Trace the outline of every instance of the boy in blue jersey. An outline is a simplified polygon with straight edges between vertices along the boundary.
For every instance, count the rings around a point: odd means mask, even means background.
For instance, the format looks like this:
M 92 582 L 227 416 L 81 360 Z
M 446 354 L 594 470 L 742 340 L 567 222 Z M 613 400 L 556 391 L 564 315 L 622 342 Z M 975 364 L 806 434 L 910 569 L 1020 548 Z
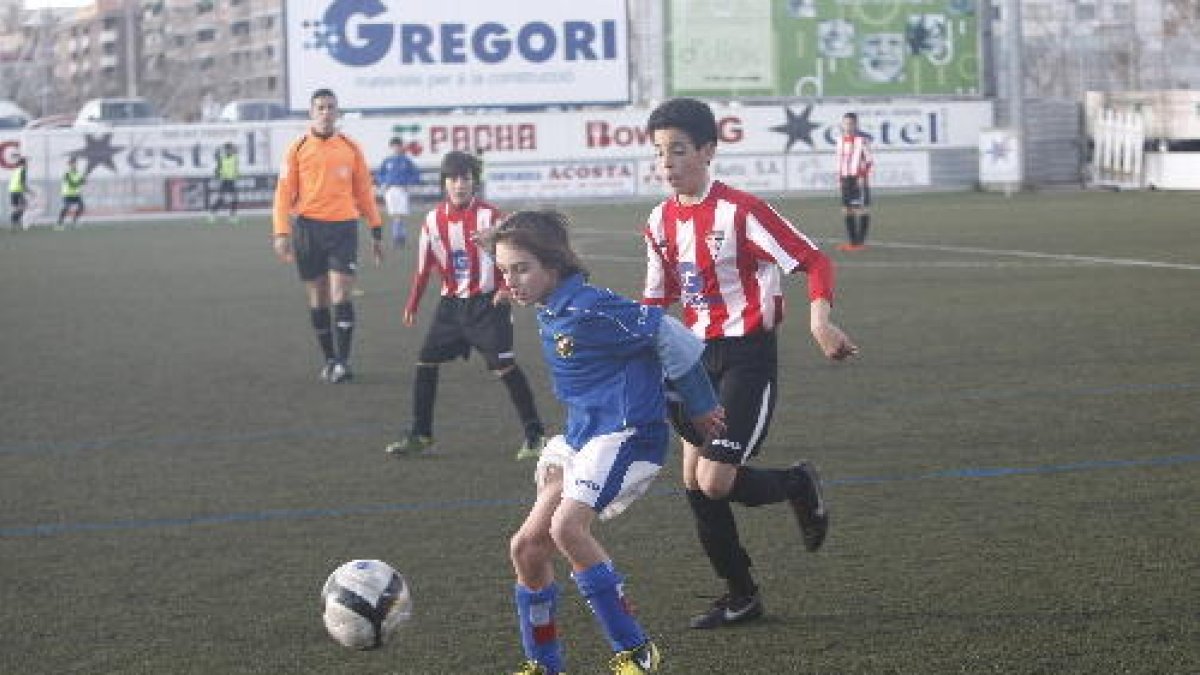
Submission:
M 403 139 L 395 136 L 388 142 L 393 153 L 384 160 L 376 173 L 376 182 L 383 187 L 384 192 L 385 206 L 391 221 L 390 225 L 393 244 L 394 248 L 404 248 L 407 240 L 407 225 L 404 219 L 410 214 L 410 196 L 408 192 L 409 187 L 420 183 L 420 171 L 405 152 Z
M 664 377 L 670 381 L 699 432 L 711 437 L 722 431 L 725 417 L 701 362 L 703 346 L 682 324 L 656 307 L 645 306 L 586 282 L 586 272 L 568 243 L 567 218 L 553 211 L 518 212 L 488 234 L 487 242 L 506 281 L 511 298 L 523 305 L 538 305 L 537 318 L 544 355 L 552 374 L 555 394 L 568 408 L 565 433 L 552 439 L 544 449 L 535 474 L 537 500 L 510 543 L 510 554 L 517 576 L 515 595 L 522 645 L 527 659 L 516 675 L 557 675 L 563 671 L 563 657 L 555 622 L 559 591 L 554 578 L 553 554 L 559 552 L 571 563 L 573 580 L 596 617 L 614 652 L 609 668 L 618 675 L 658 672 L 661 654 L 632 614 L 624 596 L 623 577 L 591 530 L 592 522 L 619 514 L 644 493 L 661 468 L 670 440 Z

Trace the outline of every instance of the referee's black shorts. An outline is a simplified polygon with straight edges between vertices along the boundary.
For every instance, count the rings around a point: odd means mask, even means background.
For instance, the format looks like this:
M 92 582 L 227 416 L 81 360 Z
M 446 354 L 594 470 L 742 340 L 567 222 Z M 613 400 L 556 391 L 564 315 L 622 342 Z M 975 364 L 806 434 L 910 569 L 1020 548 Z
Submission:
M 514 364 L 513 339 L 513 330 L 510 305 L 506 303 L 493 304 L 494 293 L 487 293 L 466 298 L 440 297 L 432 324 L 419 353 L 420 363 L 434 364 L 447 362 L 457 358 L 467 358 L 473 348 L 481 354 L 490 370 L 498 370 Z
M 714 339 L 706 343 L 702 359 L 726 415 L 726 429 L 723 435 L 704 444 L 703 439 L 691 424 L 679 403 L 673 401 L 670 407 L 672 421 L 679 435 L 693 445 L 701 446 L 701 455 L 710 460 L 733 465 L 743 464 L 757 454 L 766 438 L 777 398 L 778 364 L 776 335 L 773 330 L 746 336 Z
M 298 216 L 294 222 L 293 243 L 296 262 L 300 278 L 305 281 L 316 280 L 331 271 L 349 275 L 357 274 L 358 220 L 336 221 L 321 221 Z

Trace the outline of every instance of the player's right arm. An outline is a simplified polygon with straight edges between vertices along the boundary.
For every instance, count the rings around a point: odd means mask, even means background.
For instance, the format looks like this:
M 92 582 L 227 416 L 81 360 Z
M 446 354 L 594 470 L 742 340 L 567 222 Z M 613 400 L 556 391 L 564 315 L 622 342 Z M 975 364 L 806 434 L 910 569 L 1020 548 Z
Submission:
M 285 153 L 282 161 L 273 204 L 273 244 L 276 255 L 284 262 L 292 261 L 293 248 L 291 240 L 292 226 L 291 219 L 293 210 L 298 198 L 298 175 L 296 155 L 300 141 L 291 143 Z
M 424 223 L 421 227 L 417 252 L 417 265 L 413 275 L 409 293 L 403 313 L 403 321 L 406 326 L 411 326 L 415 324 L 417 312 L 431 273 L 436 266 L 436 258 L 433 252 L 431 240 L 427 233 L 428 224 Z M 435 217 L 431 213 L 426 219 Z
M 646 259 L 647 263 L 644 290 L 642 296 L 642 304 L 667 307 L 674 303 L 679 297 L 679 288 L 673 272 L 670 268 L 666 257 L 666 253 L 656 240 L 654 231 L 649 223 L 643 230 L 643 235 L 646 248 Z

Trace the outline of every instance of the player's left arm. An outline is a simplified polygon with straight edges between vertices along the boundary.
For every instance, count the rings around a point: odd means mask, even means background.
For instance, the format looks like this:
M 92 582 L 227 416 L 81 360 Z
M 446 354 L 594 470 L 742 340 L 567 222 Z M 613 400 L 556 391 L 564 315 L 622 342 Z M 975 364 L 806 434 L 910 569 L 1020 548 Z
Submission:
M 746 218 L 747 237 L 754 246 L 759 257 L 778 265 L 789 274 L 803 270 L 806 276 L 810 303 L 810 332 L 824 355 L 831 359 L 840 361 L 857 353 L 858 349 L 842 329 L 831 321 L 835 282 L 834 264 L 813 242 L 768 205 L 764 203 Z
M 353 195 L 358 211 L 367 222 L 370 231 L 372 252 L 373 259 L 376 266 L 381 265 L 384 255 L 384 248 L 382 238 L 382 219 L 375 197 L 373 175 L 360 150 L 357 146 L 352 144 L 355 157 L 352 179 L 352 185 Z

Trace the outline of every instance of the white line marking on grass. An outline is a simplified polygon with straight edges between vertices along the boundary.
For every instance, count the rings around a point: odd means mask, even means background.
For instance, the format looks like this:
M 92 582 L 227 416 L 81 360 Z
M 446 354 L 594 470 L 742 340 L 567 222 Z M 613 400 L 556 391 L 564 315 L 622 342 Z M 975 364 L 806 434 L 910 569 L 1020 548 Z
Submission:
M 1052 261 L 1046 264 L 1020 263 L 924 262 L 904 261 L 875 261 L 838 259 L 838 266 L 856 267 L 975 268 L 1032 267 L 1102 265 L 1200 271 L 1200 263 L 1176 263 L 1138 259 L 1051 253 L 1032 251 L 930 244 L 913 244 L 897 242 L 872 242 L 868 247 L 908 250 L 921 250 L 989 256 L 1003 256 Z M 644 257 L 638 257 L 584 253 L 583 257 L 593 260 L 622 263 L 644 263 Z
M 1032 251 L 999 249 L 929 244 L 912 244 L 892 242 L 871 242 L 871 247 L 916 250 L 922 250 L 995 256 L 1005 256 L 1063 261 L 1081 264 L 1089 264 L 1123 266 L 1133 266 L 1200 271 L 1200 264 L 1176 263 L 1135 259 L 1048 253 Z

